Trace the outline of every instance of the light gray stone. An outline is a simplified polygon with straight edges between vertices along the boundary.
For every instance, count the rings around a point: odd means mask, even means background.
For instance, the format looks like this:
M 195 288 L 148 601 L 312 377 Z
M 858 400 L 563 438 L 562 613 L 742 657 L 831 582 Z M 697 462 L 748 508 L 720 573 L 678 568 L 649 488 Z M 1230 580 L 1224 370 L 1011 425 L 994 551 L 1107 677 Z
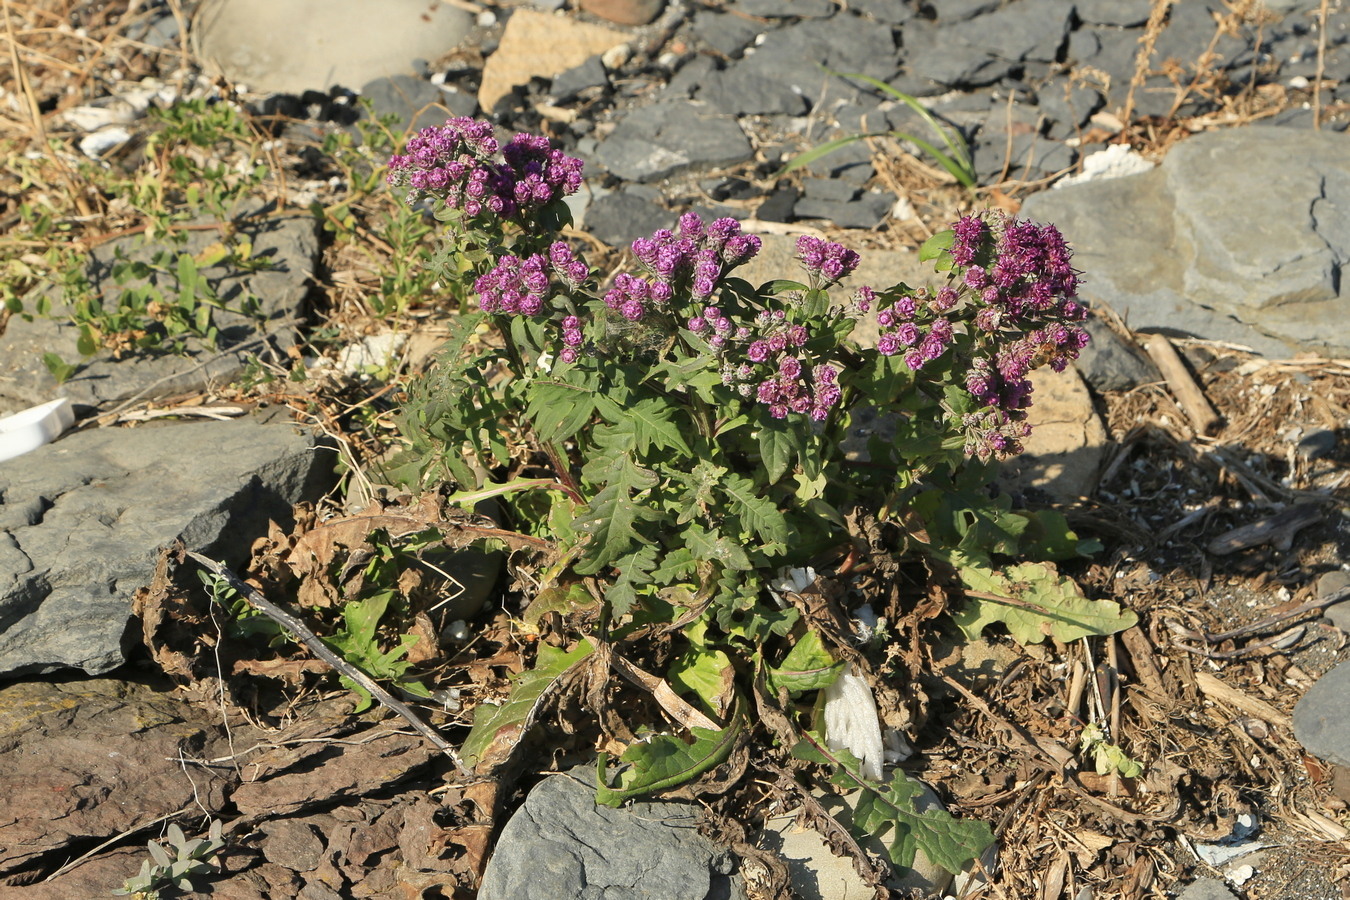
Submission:
M 315 499 L 331 485 L 335 456 L 324 444 L 289 423 L 249 419 L 81 431 L 0 465 L 0 676 L 79 668 L 91 674 L 105 673 L 123 663 L 134 592 L 150 583 L 159 549 L 180 539 L 189 547 L 237 566 L 246 560 L 252 540 L 266 534 L 269 519 L 285 525 L 296 502 Z
M 1336 570 L 1321 575 L 1316 586 L 1316 597 L 1323 599 L 1343 590 L 1350 589 L 1350 571 Z M 1343 632 L 1350 634 L 1350 595 L 1345 598 L 1327 607 L 1324 611 L 1324 616 Z M 4 550 L 0 548 L 0 554 Z
M 1350 708 L 1344 700 L 1350 693 L 1350 663 L 1342 662 L 1319 679 L 1298 702 L 1293 712 L 1293 725 L 1295 736 L 1308 752 L 1329 762 L 1350 767 Z
M 1222 880 L 1210 878 L 1201 878 L 1188 885 L 1182 893 L 1178 896 L 1177 900 L 1236 900 L 1236 896 L 1227 887 Z
M 478 900 L 556 900 L 563 897 L 590 900 L 705 900 L 745 897 L 739 879 L 730 877 L 736 863 L 729 852 L 715 846 L 697 832 L 698 809 L 690 804 L 667 802 L 634 802 L 615 810 L 595 804 L 594 766 L 580 766 L 568 773 L 546 778 L 530 792 L 525 802 L 504 827 L 480 888 Z
M 253 242 L 252 256 L 270 260 L 272 267 L 247 274 L 221 264 L 200 271 L 227 309 L 213 311 L 212 321 L 220 329 L 219 347 L 210 347 L 199 341 L 189 341 L 187 353 L 132 353 L 117 361 L 106 351 L 84 360 L 77 349 L 79 331 L 63 313 L 64 305 L 55 297 L 53 317 L 11 317 L 0 340 L 0 415 L 27 408 L 58 397 L 68 397 L 79 412 L 132 398 L 150 399 L 195 391 L 235 378 L 253 357 L 294 345 L 304 298 L 319 255 L 318 223 L 310 214 L 275 217 L 242 216 L 233 222 L 238 234 Z M 165 248 L 134 237 L 110 242 L 92 252 L 87 272 L 92 291 L 104 293 L 105 303 L 114 302 L 123 288 L 112 281 L 111 270 L 119 255 L 143 262 Z M 214 229 L 188 231 L 186 243 L 172 249 L 194 256 L 221 239 Z M 42 362 L 43 353 L 54 353 L 78 368 L 74 376 L 60 385 Z M 159 288 L 171 303 L 177 294 L 176 279 L 159 276 Z M 238 312 L 250 296 L 258 302 L 257 318 Z
M 301 93 L 308 89 L 325 90 L 336 84 L 354 88 L 380 77 L 412 71 L 411 60 L 441 58 L 461 43 L 473 27 L 472 15 L 450 3 L 427 3 L 422 0 L 383 0 L 376 15 L 364 0 L 208 0 L 194 21 L 194 40 L 203 57 L 218 66 L 231 81 L 243 83 L 253 90 Z
M 686 102 L 660 102 L 634 111 L 624 118 L 606 140 L 599 145 L 594 157 L 596 162 L 622 180 L 649 182 L 692 168 L 728 165 L 751 158 L 753 151 L 744 133 L 733 119 L 718 115 L 709 107 Z
M 1029 197 L 1021 215 L 1057 225 L 1075 249 L 1075 265 L 1085 273 L 1081 293 L 1089 300 L 1113 305 L 1133 329 L 1237 342 L 1270 356 L 1287 356 L 1301 350 L 1335 354 L 1350 352 L 1350 329 L 1345 328 L 1343 266 L 1350 257 L 1350 159 L 1340 135 L 1252 127 L 1198 135 L 1172 149 L 1159 168 L 1140 175 L 1069 186 Z

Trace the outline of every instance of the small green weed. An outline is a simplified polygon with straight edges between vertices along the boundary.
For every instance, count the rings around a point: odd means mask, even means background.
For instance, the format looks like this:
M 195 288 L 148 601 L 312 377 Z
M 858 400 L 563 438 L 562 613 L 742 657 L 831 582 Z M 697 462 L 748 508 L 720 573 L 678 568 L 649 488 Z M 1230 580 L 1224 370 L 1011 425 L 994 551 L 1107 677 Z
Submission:
M 194 891 L 192 877 L 214 873 L 220 866 L 219 853 L 225 846 L 222 837 L 222 822 L 213 819 L 207 837 L 188 840 L 180 827 L 174 823 L 168 826 L 168 848 L 156 841 L 151 841 L 146 845 L 153 860 L 144 861 L 138 874 L 127 879 L 122 887 L 112 891 L 113 895 L 130 896 L 137 900 L 158 900 L 164 890 L 171 889 L 181 892 Z

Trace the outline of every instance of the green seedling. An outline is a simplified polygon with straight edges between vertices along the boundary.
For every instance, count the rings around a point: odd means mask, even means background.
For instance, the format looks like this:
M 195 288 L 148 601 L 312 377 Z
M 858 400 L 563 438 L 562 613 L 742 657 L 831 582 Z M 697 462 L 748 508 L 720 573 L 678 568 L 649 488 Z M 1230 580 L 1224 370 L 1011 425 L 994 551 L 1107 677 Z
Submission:
M 226 847 L 221 837 L 223 824 L 218 820 L 212 820 L 207 837 L 188 840 L 177 824 L 168 825 L 168 847 L 151 840 L 147 846 L 152 859 L 143 862 L 139 873 L 127 879 L 122 887 L 111 892 L 115 895 L 130 896 L 138 900 L 158 900 L 163 890 L 170 889 L 180 892 L 194 891 L 192 877 L 217 872 L 220 866 L 219 853 Z

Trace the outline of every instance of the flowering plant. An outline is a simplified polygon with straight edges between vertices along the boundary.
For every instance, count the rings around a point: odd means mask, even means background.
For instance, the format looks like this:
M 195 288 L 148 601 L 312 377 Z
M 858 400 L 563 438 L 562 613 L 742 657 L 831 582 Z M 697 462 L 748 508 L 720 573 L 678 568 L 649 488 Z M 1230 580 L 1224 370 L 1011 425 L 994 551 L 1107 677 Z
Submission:
M 1028 373 L 1042 364 L 1061 370 L 1087 342 L 1069 249 L 1057 230 L 992 211 L 965 217 L 922 247 L 941 279 L 935 287 L 861 287 L 841 302 L 829 294 L 860 262 L 852 249 L 808 235 L 797 240 L 798 278 L 753 284 L 735 274 L 760 251 L 761 241 L 729 217 L 707 223 L 693 213 L 631 246 L 635 269 L 602 281 L 557 232 L 569 220 L 564 198 L 580 185 L 580 163 L 523 134 L 500 147 L 486 124 L 452 118 L 443 128 L 423 130 L 390 164 L 389 180 L 416 202 L 429 201 L 448 229 L 442 281 L 460 304 L 455 335 L 436 368 L 415 385 L 403 417 L 406 480 L 453 481 L 459 503 L 502 498 L 512 526 L 554 541 L 559 551 L 535 605 L 602 592 L 605 639 L 618 642 L 657 622 L 678 636 L 668 677 L 698 710 L 723 718 L 724 732 L 746 727 L 744 696 L 775 680 L 791 696 L 827 686 L 852 648 L 825 646 L 820 623 L 770 589 L 780 569 L 837 564 L 858 549 L 846 521 L 861 508 L 898 533 L 893 550 L 916 547 L 954 567 L 970 590 L 1013 595 L 1030 583 L 1067 636 L 1125 627 L 1100 609 L 1070 622 L 1087 601 L 1051 570 L 1013 584 L 994 571 L 991 553 L 1027 556 L 1024 535 L 1058 536 L 1050 552 L 1072 555 L 1077 543 L 1059 522 L 1017 514 L 987 492 L 988 462 L 1020 451 L 1032 397 Z M 634 745 L 622 790 L 602 786 L 602 796 L 622 798 L 664 782 L 643 772 L 650 745 Z M 895 433 L 859 451 L 855 419 L 863 411 L 887 419 Z M 695 742 L 670 751 L 713 759 L 730 744 L 694 729 Z M 976 605 L 962 611 L 975 631 L 1004 614 Z M 825 673 L 814 680 L 788 679 L 784 668 Z M 854 339 L 854 331 L 875 333 L 871 343 Z

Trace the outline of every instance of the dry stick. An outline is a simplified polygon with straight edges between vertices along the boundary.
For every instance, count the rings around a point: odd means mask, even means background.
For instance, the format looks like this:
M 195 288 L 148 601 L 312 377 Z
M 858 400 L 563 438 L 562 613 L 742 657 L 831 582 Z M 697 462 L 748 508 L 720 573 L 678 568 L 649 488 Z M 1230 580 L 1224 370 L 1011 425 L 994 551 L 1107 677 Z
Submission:
M 47 883 L 76 867 L 83 862 L 109 846 L 113 845 L 136 833 L 188 812 L 190 806 L 186 806 L 181 809 L 170 812 L 157 818 L 125 830 L 94 847 L 78 857 L 68 862 L 43 879 L 43 883 Z
M 1328 0 L 1321 0 L 1319 12 L 1319 34 L 1317 64 L 1315 76 L 1313 97 L 1314 129 L 1320 131 L 1321 105 L 1320 101 L 1321 87 L 1325 65 L 1325 55 L 1327 40 Z
M 390 694 L 366 674 L 337 655 L 297 618 L 265 598 L 254 588 L 240 579 L 228 568 L 222 564 L 196 552 L 188 551 L 187 555 L 211 572 L 224 579 L 253 606 L 289 631 L 316 656 L 366 690 L 382 704 L 408 722 L 452 761 L 461 774 L 470 775 L 470 771 L 462 762 L 453 746 L 436 731 L 419 719 L 412 709 Z
M 1160 334 L 1154 334 L 1147 339 L 1146 350 L 1166 379 L 1169 388 L 1187 414 L 1197 434 L 1210 436 L 1219 428 L 1221 420 L 1201 389 L 1191 376 L 1180 356 L 1167 338 Z

